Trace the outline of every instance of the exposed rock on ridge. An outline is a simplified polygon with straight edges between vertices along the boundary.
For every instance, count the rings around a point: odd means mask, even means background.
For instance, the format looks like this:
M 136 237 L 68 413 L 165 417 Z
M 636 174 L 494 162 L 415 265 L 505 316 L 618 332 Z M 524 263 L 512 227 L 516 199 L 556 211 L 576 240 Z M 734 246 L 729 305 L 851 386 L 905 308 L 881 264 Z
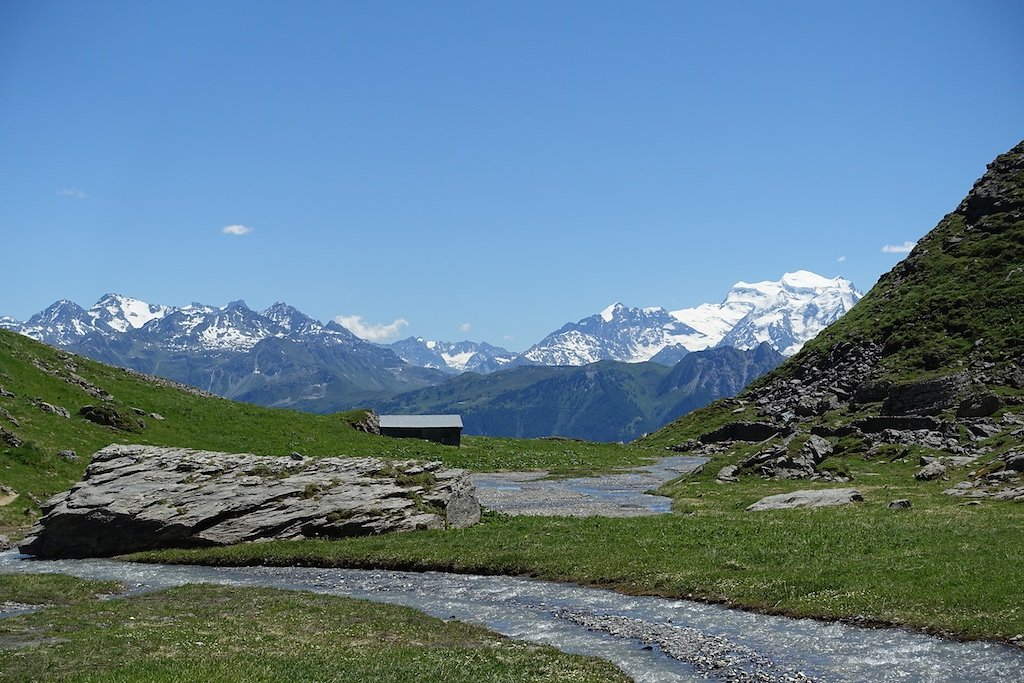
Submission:
M 213 546 L 268 539 L 331 538 L 423 529 L 470 526 L 479 520 L 480 510 L 471 478 L 465 470 L 443 468 L 440 463 L 390 462 L 375 458 L 333 458 L 271 457 L 146 446 L 111 445 L 96 453 L 80 484 L 48 501 L 43 508 L 45 514 L 20 547 L 22 552 L 42 557 L 103 556 L 155 548 Z
M 959 489 L 957 495 L 1000 497 L 1016 501 L 1023 487 L 1013 456 L 1024 440 L 1019 406 L 1024 405 L 1024 348 L 1020 341 L 1024 323 L 1020 303 L 1024 298 L 1024 141 L 994 161 L 956 210 L 949 214 L 847 314 L 806 345 L 800 353 L 732 400 L 725 400 L 696 418 L 686 418 L 647 439 L 680 451 L 709 455 L 738 452 L 743 448 L 736 430 L 755 422 L 768 439 L 725 465 L 735 468 L 719 479 L 725 483 L 746 472 L 776 478 L 843 478 L 818 466 L 826 459 L 836 463 L 820 442 L 807 450 L 815 437 L 825 440 L 837 456 L 896 459 L 940 459 L 946 467 L 971 466 L 979 484 Z M 684 435 L 676 442 L 668 440 L 676 430 Z M 701 428 L 699 420 L 715 426 L 715 431 Z

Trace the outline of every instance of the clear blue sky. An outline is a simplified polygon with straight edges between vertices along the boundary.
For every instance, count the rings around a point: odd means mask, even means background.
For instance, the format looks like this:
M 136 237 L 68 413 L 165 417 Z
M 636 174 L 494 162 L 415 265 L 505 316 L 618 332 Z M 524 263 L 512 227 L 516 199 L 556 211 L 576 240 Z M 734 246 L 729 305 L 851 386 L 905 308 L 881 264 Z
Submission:
M 909 2 L 359 2 L 134 2 L 9 0 L 0 4 L 0 225 L 3 277 L 0 312 L 22 320 L 61 297 L 88 306 L 107 291 L 171 305 L 244 299 L 256 309 L 283 299 L 321 320 L 358 315 L 371 325 L 405 319 L 400 336 L 483 340 L 521 350 L 568 321 L 595 313 L 613 301 L 673 309 L 721 299 L 733 281 L 773 279 L 795 268 L 848 277 L 865 291 L 903 256 L 881 248 L 916 240 L 957 204 L 990 160 L 1024 137 L 1024 5 L 1017 1 Z M 247 234 L 224 234 L 227 226 L 247 226 Z

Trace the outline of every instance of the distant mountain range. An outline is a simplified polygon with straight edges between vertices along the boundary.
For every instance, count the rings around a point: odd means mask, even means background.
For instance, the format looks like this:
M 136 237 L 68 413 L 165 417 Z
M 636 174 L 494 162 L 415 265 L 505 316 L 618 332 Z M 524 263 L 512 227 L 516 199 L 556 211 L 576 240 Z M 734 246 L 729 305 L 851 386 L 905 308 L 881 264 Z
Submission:
M 583 365 L 601 360 L 632 362 L 653 361 L 672 365 L 687 353 L 717 347 L 752 349 L 765 341 L 785 356 L 794 354 L 808 341 L 851 308 L 862 296 L 849 281 L 840 277 L 829 279 L 806 271 L 785 274 L 780 280 L 755 283 L 740 282 L 733 286 L 722 303 L 702 305 L 670 312 L 662 308 L 631 308 L 616 302 L 600 313 L 562 327 L 523 353 L 520 361 L 543 365 Z
M 0 326 L 103 362 L 177 380 L 229 398 L 266 405 L 329 413 L 367 400 L 442 382 L 447 374 L 407 364 L 390 349 L 362 340 L 334 321 L 324 324 L 281 302 L 259 313 L 239 300 L 219 308 L 196 303 L 180 308 L 154 305 L 118 294 L 107 294 L 88 310 L 68 300 L 60 300 L 22 324 L 0 319 Z
M 407 363 L 421 367 L 437 369 L 450 374 L 473 372 L 484 374 L 512 366 L 519 355 L 502 348 L 483 342 L 463 341 L 459 342 L 430 341 L 414 337 L 409 338 L 392 343 L 388 346 Z
M 0 326 L 103 362 L 179 381 L 236 400 L 324 413 L 370 404 L 403 403 L 396 395 L 441 384 L 461 373 L 473 373 L 448 393 L 462 397 L 478 376 L 528 366 L 589 366 L 599 360 L 641 365 L 650 360 L 669 369 L 692 352 L 715 349 L 755 350 L 763 344 L 789 355 L 851 307 L 861 296 L 848 281 L 798 270 L 776 282 L 738 283 L 721 303 L 669 312 L 661 308 L 632 308 L 617 304 L 552 333 L 520 355 L 479 341 L 447 342 L 410 338 L 384 346 L 364 341 L 336 322 L 323 323 L 282 302 L 257 312 L 238 300 L 219 308 L 197 303 L 182 307 L 156 305 L 117 294 L 106 294 L 88 310 L 69 300 L 60 300 L 24 322 L 0 317 Z M 632 411 L 640 433 L 666 414 L 662 399 L 671 402 L 662 391 L 657 401 L 647 398 L 649 391 L 661 391 L 644 385 L 636 406 L 618 402 L 622 409 Z M 555 393 L 537 402 L 549 412 L 560 385 L 546 381 L 548 377 L 572 377 L 573 372 L 551 373 L 501 374 L 500 380 L 519 387 L 538 381 L 532 392 L 546 387 Z M 724 354 L 722 363 L 737 363 L 729 377 L 747 377 L 747 368 L 770 365 Z M 647 369 L 611 371 L 606 367 L 600 373 L 603 378 L 617 377 L 628 384 Z M 710 400 L 740 389 L 730 380 L 709 391 L 693 389 Z M 531 434 L 537 430 L 511 430 L 499 419 L 487 419 L 504 433 Z M 422 400 L 420 395 L 407 401 L 410 406 Z M 595 415 L 596 403 L 586 409 Z M 430 400 L 443 403 L 441 394 Z M 560 429 L 565 420 L 550 427 Z
M 605 360 L 583 366 L 522 366 L 485 375 L 466 373 L 435 386 L 418 389 L 372 406 L 384 413 L 440 414 L 460 413 L 467 434 L 529 438 L 554 435 L 600 441 L 629 441 L 658 428 L 692 410 L 721 397 L 735 395 L 752 380 L 778 366 L 785 359 L 766 342 L 748 351 L 725 347 L 690 353 L 672 368 L 655 362 L 625 363 Z

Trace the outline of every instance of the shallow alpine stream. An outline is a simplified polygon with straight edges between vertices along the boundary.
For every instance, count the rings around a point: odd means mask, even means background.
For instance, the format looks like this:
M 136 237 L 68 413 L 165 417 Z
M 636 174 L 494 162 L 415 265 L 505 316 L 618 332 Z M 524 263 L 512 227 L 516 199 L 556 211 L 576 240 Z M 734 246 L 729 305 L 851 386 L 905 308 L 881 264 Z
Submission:
M 254 567 L 226 568 L 137 564 L 100 559 L 43 561 L 8 552 L 0 554 L 0 573 L 57 572 L 92 579 L 118 580 L 127 586 L 129 594 L 197 582 L 304 590 L 411 606 L 432 615 L 482 625 L 513 638 L 553 645 L 563 651 L 591 655 L 612 661 L 637 681 L 1024 681 L 1024 650 L 985 642 L 961 643 L 897 629 L 875 629 L 757 614 L 684 600 L 629 596 L 606 590 L 513 577 L 339 569 Z

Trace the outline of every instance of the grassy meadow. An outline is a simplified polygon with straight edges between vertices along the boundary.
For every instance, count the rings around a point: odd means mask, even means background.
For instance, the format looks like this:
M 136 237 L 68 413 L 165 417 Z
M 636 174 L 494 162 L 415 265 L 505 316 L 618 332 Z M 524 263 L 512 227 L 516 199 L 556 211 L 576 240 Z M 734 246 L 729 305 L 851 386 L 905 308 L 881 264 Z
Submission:
M 413 609 L 326 595 L 269 589 L 223 587 L 199 584 L 114 600 L 82 599 L 28 614 L 0 620 L 0 681 L 65 681 L 170 682 L 203 681 L 260 682 L 295 681 L 416 683 L 427 680 L 473 683 L 629 681 L 615 666 L 597 659 L 565 654 L 551 647 L 513 641 L 482 628 L 427 616 Z M 0 576 L 0 600 L 6 599 L 9 582 Z M 80 590 L 98 590 L 88 582 L 81 582 Z M 57 604 L 56 593 L 47 602 Z

